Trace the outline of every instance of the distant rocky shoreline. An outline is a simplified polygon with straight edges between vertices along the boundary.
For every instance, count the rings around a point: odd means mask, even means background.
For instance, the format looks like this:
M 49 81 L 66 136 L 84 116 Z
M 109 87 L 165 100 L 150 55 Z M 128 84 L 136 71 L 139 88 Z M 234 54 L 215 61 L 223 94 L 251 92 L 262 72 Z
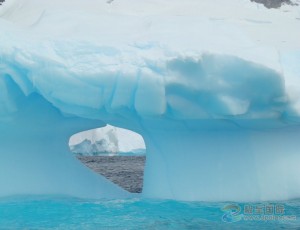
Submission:
M 250 0 L 253 2 L 260 3 L 264 5 L 265 7 L 270 8 L 278 8 L 282 6 L 284 4 L 295 5 L 295 3 L 294 3 L 290 0 Z
M 94 171 L 104 176 L 111 181 L 116 184 L 128 191 L 134 193 L 141 193 L 142 191 L 145 160 L 145 156 L 79 156 L 78 158 L 81 162 Z

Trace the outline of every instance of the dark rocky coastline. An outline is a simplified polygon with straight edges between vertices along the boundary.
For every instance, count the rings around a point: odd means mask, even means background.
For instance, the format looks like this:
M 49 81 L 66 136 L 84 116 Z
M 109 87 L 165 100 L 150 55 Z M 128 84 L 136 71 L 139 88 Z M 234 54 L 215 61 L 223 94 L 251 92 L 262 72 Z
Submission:
M 255 2 L 263 4 L 265 7 L 270 8 L 278 8 L 282 6 L 283 4 L 287 4 L 294 5 L 294 3 L 290 0 L 252 0 L 250 1 Z

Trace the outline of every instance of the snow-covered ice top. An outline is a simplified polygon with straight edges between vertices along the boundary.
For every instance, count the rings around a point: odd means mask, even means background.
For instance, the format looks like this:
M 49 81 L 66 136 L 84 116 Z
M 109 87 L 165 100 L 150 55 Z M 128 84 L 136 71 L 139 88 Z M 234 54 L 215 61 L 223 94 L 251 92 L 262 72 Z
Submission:
M 108 2 L 103 0 L 71 1 L 10 0 L 5 2 L 0 10 L 0 74 L 11 78 L 26 96 L 36 91 L 65 114 L 91 118 L 100 118 L 107 123 L 124 126 L 138 131 L 137 124 L 140 118 L 159 120 L 214 120 L 227 119 L 242 124 L 244 120 L 274 119 L 283 125 L 297 123 L 300 111 L 300 7 L 285 5 L 279 9 L 267 9 L 261 5 L 245 0 L 202 0 L 175 1 L 147 0 L 117 0 Z M 4 120 L 19 108 L 16 99 L 7 92 L 7 85 L 0 80 L 1 93 L 0 116 Z

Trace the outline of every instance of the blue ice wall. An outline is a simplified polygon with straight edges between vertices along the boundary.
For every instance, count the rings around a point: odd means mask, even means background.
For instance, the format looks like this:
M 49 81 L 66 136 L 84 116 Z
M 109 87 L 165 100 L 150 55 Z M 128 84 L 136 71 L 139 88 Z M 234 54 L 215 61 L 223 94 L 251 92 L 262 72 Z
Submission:
M 187 200 L 224 201 L 250 201 L 295 199 L 299 197 L 300 182 L 298 178 L 300 157 L 298 152 L 300 147 L 299 140 L 299 128 L 268 130 L 243 129 L 236 127 L 236 129 L 187 130 L 183 131 L 173 130 L 152 130 L 147 146 L 148 151 L 146 168 L 144 194 L 147 197 Z M 219 121 L 219 126 L 226 125 L 226 121 Z
M 68 151 L 68 138 L 77 132 L 110 124 L 135 131 L 144 137 L 147 149 L 147 156 L 143 197 L 187 200 L 232 201 L 280 200 L 300 197 L 299 157 L 300 113 L 299 68 L 300 56 L 298 23 L 292 13 L 277 11 L 262 11 L 253 5 L 243 5 L 245 1 L 227 0 L 226 7 L 231 13 L 216 10 L 215 3 L 225 4 L 222 0 L 192 1 L 179 1 L 169 10 L 165 1 L 134 1 L 127 6 L 123 0 L 112 4 L 91 0 L 86 5 L 79 1 L 51 1 L 47 3 L 35 0 L 15 0 L 4 4 L 0 16 L 0 196 L 19 194 L 60 194 L 93 198 L 123 198 L 131 195 L 81 165 Z M 279 28 L 286 29 L 289 33 L 277 33 Z M 164 5 L 161 10 L 156 4 Z M 200 16 L 198 9 L 203 9 Z M 238 4 L 241 11 L 236 10 Z
M 101 77 L 85 76 L 86 81 L 77 81 L 81 76 L 74 75 L 66 68 L 59 67 L 50 60 L 46 62 L 34 57 L 36 66 L 30 67 L 16 59 L 11 60 L 12 55 L 5 57 L 2 63 L 1 92 L 1 156 L 1 195 L 20 194 L 65 194 L 82 197 L 124 197 L 128 194 L 104 179 L 90 172 L 71 156 L 68 150 L 68 140 L 71 135 L 82 130 L 99 127 L 106 123 L 114 124 L 134 130 L 142 134 L 147 146 L 147 158 L 143 196 L 145 197 L 190 200 L 252 200 L 267 200 L 295 198 L 299 196 L 300 186 L 298 165 L 300 156 L 297 152 L 299 148 L 299 132 L 298 119 L 288 113 L 294 113 L 286 97 L 282 77 L 276 72 L 262 66 L 232 56 L 205 55 L 197 60 L 189 58 L 177 58 L 167 62 L 164 69 L 144 67 L 130 74 L 122 71 L 103 74 L 103 82 Z M 27 96 L 21 88 L 31 88 Z M 169 81 L 174 75 L 178 81 Z M 46 67 L 38 66 L 46 63 Z
M 40 95 L 36 93 L 32 93 L 26 96 L 22 93 L 18 85 L 8 76 L 2 76 L 0 80 L 1 92 L 6 92 L 7 97 L 5 103 L 9 101 L 9 105 L 2 104 L 2 108 L 11 112 L 1 119 L 0 126 L 0 143 L 1 147 L 0 154 L 1 158 L 0 165 L 0 196 L 36 194 L 43 195 L 49 194 L 66 195 L 89 198 L 112 198 L 129 197 L 129 194 L 109 181 L 91 171 L 80 163 L 69 151 L 68 144 L 69 138 L 73 133 L 103 125 L 102 121 L 84 119 L 72 116 L 67 116 L 63 114 Z

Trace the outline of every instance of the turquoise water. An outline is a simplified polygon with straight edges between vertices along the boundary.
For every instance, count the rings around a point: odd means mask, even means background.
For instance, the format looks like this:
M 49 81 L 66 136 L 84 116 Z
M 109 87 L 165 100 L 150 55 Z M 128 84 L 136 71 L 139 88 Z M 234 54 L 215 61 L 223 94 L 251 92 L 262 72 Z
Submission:
M 235 215 L 228 212 L 229 203 L 180 202 L 164 200 L 148 200 L 140 199 L 99 201 L 101 200 L 87 200 L 64 197 L 50 197 L 32 196 L 30 197 L 12 197 L 0 199 L 0 229 L 259 229 L 300 229 L 300 200 L 289 201 L 282 203 L 275 202 L 271 203 L 250 204 L 234 203 L 232 207 L 239 207 L 242 209 L 240 214 L 228 219 L 226 215 Z M 239 218 L 246 207 L 259 205 L 265 207 L 270 204 L 274 207 L 284 207 L 284 216 L 292 216 L 297 219 L 289 220 L 250 221 Z M 237 221 L 232 223 L 228 223 L 223 221 Z

